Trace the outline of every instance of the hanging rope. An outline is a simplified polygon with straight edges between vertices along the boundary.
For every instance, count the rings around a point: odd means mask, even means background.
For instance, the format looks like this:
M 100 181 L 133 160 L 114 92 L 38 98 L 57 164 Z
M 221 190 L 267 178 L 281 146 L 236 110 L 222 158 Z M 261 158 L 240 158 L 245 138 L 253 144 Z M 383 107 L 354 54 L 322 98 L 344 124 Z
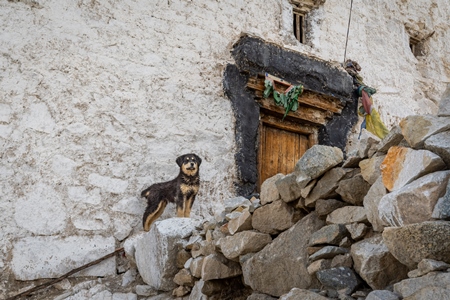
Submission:
M 353 0 L 351 0 L 351 4 L 350 8 L 348 24 L 346 40 L 345 46 L 344 59 L 344 65 L 346 61 L 347 44 L 348 42 L 349 31 L 351 19 L 351 15 L 352 11 Z

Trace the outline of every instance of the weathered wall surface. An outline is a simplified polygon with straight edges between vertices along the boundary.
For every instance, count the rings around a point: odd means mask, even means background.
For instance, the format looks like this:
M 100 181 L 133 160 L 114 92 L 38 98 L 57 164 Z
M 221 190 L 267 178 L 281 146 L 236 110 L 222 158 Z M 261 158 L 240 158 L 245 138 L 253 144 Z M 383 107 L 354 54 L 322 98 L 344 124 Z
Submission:
M 142 188 L 153 182 L 170 179 L 177 174 L 176 157 L 186 152 L 196 152 L 204 159 L 201 169 L 202 187 L 192 213 L 200 216 L 210 216 L 223 199 L 232 195 L 235 176 L 234 155 L 234 123 L 230 102 L 222 92 L 223 69 L 231 60 L 230 49 L 242 33 L 251 33 L 278 44 L 328 60 L 342 62 L 349 9 L 337 0 L 328 0 L 313 13 L 309 46 L 297 44 L 291 35 L 290 4 L 286 1 L 197 0 L 131 1 L 37 1 L 23 0 L 0 2 L 0 227 L 0 289 L 10 280 L 13 257 L 21 257 L 25 250 L 39 252 L 45 240 L 50 249 L 64 249 L 68 243 L 81 243 L 91 236 L 100 241 L 100 249 L 111 249 L 132 232 L 141 230 L 140 220 L 144 204 L 138 196 Z M 399 1 L 355 1 L 347 55 L 361 64 L 366 83 L 380 90 L 374 97 L 382 117 L 390 127 L 403 116 L 434 112 L 439 97 L 450 77 L 450 8 L 446 0 Z M 409 50 L 405 21 L 435 32 L 425 44 L 426 56 L 416 59 Z M 27 280 L 26 274 L 16 274 L 16 278 Z

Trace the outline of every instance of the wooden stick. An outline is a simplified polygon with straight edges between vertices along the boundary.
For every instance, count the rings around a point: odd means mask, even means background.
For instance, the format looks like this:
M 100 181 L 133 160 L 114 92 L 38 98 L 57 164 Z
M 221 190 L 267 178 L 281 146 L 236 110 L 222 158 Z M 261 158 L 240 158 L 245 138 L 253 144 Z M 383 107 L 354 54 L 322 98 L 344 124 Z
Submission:
M 31 293 L 52 285 L 63 280 L 64 279 L 80 271 L 89 267 L 97 264 L 107 259 L 124 250 L 123 246 L 122 248 L 117 249 L 113 252 L 106 255 L 98 259 L 75 269 L 74 269 L 58 278 L 52 279 L 51 280 L 47 282 L 34 287 L 26 291 L 6 299 L 7 300 L 12 300 L 17 299 L 20 297 L 28 295 Z

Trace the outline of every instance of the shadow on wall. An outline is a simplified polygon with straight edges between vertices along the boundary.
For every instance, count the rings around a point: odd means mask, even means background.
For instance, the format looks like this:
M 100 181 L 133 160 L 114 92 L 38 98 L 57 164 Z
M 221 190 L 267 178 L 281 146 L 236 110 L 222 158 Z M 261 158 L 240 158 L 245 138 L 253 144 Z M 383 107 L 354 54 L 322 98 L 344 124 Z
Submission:
M 246 87 L 249 77 L 259 74 L 269 73 L 285 80 L 293 84 L 302 84 L 308 90 L 325 95 L 331 96 L 340 100 L 344 107 L 340 115 L 334 115 L 325 125 L 318 128 L 318 144 L 335 146 L 344 151 L 347 141 L 347 137 L 358 118 L 356 113 L 357 103 L 357 96 L 353 94 L 353 86 L 352 79 L 345 70 L 334 67 L 325 61 L 310 57 L 304 54 L 285 49 L 277 45 L 268 43 L 261 39 L 244 35 L 234 46 L 232 54 L 236 64 L 229 64 L 224 73 L 223 85 L 225 93 L 231 101 L 236 122 L 235 127 L 235 138 L 238 149 L 235 158 L 238 171 L 238 180 L 235 185 L 237 195 L 248 195 L 255 191 L 258 178 L 258 133 L 260 122 L 260 107 L 255 100 L 253 92 Z

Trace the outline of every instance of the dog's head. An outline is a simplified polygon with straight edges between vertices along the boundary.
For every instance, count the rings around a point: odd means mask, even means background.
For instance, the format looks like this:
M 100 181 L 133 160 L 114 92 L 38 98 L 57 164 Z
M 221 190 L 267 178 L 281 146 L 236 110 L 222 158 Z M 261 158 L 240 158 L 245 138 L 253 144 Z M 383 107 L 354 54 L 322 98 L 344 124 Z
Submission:
M 182 172 L 187 175 L 192 176 L 197 174 L 199 169 L 199 167 L 202 161 L 200 157 L 195 154 L 186 154 L 177 158 L 176 161 Z

